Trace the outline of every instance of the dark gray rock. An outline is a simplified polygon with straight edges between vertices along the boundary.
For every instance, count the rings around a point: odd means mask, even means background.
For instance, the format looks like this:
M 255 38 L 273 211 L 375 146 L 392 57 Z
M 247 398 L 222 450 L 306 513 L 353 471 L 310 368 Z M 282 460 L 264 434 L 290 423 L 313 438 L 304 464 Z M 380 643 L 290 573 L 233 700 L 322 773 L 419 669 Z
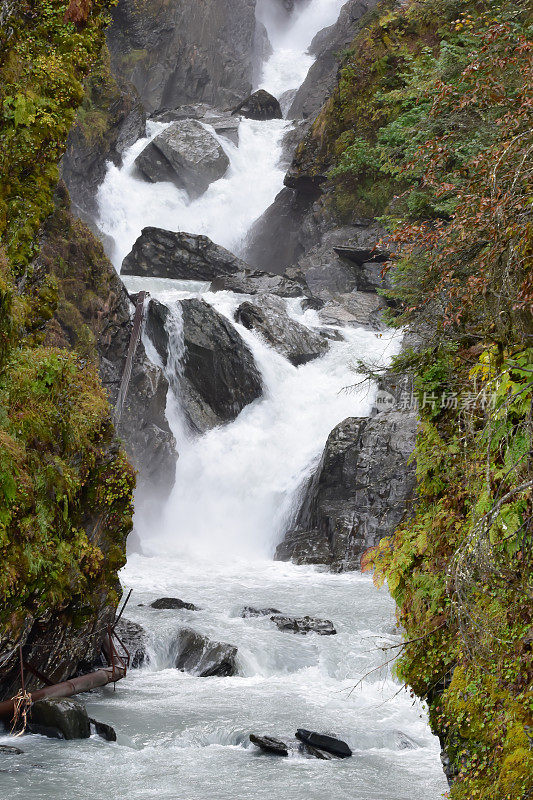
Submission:
M 182 629 L 179 634 L 177 645 L 177 652 L 175 664 L 176 668 L 199 677 L 224 677 L 237 675 L 237 648 L 231 644 L 215 642 L 191 629 Z
M 70 740 L 90 738 L 90 722 L 85 708 L 82 703 L 71 698 L 48 698 L 32 703 L 29 729 L 32 733 L 36 733 L 54 738 Z
M 197 198 L 205 192 L 211 183 L 223 177 L 229 165 L 229 159 L 220 144 L 212 134 L 208 132 L 198 120 L 187 119 L 173 123 L 151 141 L 135 160 L 135 165 L 144 177 L 151 182 L 164 181 L 172 181 L 177 187 L 186 191 L 191 198 Z
M 390 411 L 379 414 L 373 418 L 349 418 L 335 428 L 328 439 L 319 467 L 306 488 L 302 505 L 293 530 L 289 531 L 276 551 L 276 560 L 292 560 L 298 563 L 326 564 L 336 571 L 359 569 L 361 553 L 379 542 L 383 537 L 391 535 L 401 520 L 411 499 L 415 484 L 415 466 L 407 463 L 414 449 L 416 430 L 415 414 Z
M 262 381 L 250 350 L 230 322 L 201 299 L 181 300 L 181 329 L 179 333 L 183 342 L 183 357 L 171 377 L 183 411 L 194 431 L 203 432 L 217 425 L 234 420 L 245 406 L 262 396 Z M 171 320 L 168 309 L 155 301 L 151 301 L 148 314 L 147 331 L 164 363 L 167 363 L 169 336 L 168 324 L 177 324 L 176 320 Z
M 325 354 L 329 347 L 329 343 L 318 333 L 291 319 L 288 314 L 284 303 L 280 298 L 264 294 L 258 302 L 252 302 L 246 301 L 239 306 L 235 314 L 236 320 L 250 330 L 254 330 L 259 333 L 266 342 L 289 360 L 294 366 L 299 366 Z
M 24 753 L 24 751 L 17 747 L 9 745 L 0 745 L 0 755 L 20 755 Z
M 263 120 L 282 119 L 283 116 L 279 101 L 267 91 L 260 89 L 248 97 L 237 106 L 232 112 L 235 116 L 237 114 L 253 120 Z
M 172 598 L 164 597 L 156 600 L 150 604 L 150 608 L 161 610 L 179 610 L 183 609 L 187 610 L 196 611 L 201 610 L 195 605 L 177 598 Z
M 333 624 L 330 620 L 315 618 L 309 616 L 299 617 L 293 617 L 280 614 L 275 614 L 270 618 L 277 626 L 279 630 L 302 635 L 306 635 L 311 632 L 317 633 L 319 635 L 336 635 L 337 632 Z
M 145 107 L 150 112 L 162 108 L 173 108 L 186 103 L 203 102 L 223 108 L 232 107 L 251 92 L 256 40 L 255 3 L 251 0 L 204 0 L 201 4 L 196 0 L 181 0 L 177 2 L 140 3 L 135 0 L 119 0 L 117 7 L 112 9 L 113 22 L 108 32 L 108 41 L 114 73 L 122 79 L 129 80 L 137 87 Z
M 339 739 L 304 729 L 298 729 L 295 736 L 306 745 L 316 749 L 330 753 L 338 757 L 343 758 L 352 756 L 352 752 L 347 743 Z
M 186 280 L 212 281 L 220 277 L 242 272 L 247 269 L 247 265 L 226 249 L 214 243 L 206 236 L 170 231 L 147 226 L 142 232 L 122 265 L 122 274 Z
M 117 736 L 115 731 L 113 727 L 105 723 L 100 722 L 90 717 L 90 723 L 94 728 L 96 734 L 107 741 L 112 742 L 117 741 Z
M 305 743 L 301 742 L 299 746 L 298 751 L 301 755 L 307 758 L 314 758 L 320 760 L 336 760 L 338 757 L 328 752 L 324 751 Z
M 122 617 L 117 624 L 115 629 L 118 636 L 130 654 L 130 669 L 135 669 L 140 667 L 147 662 L 148 658 L 147 645 L 147 634 L 143 627 L 139 624 Z
M 241 617 L 246 618 L 251 618 L 263 616 L 270 616 L 274 614 L 281 614 L 282 612 L 277 609 L 273 608 L 265 608 L 261 609 L 249 606 L 245 606 L 241 613 Z
M 252 733 L 249 738 L 251 742 L 262 750 L 268 753 L 284 757 L 288 757 L 288 746 L 282 741 L 270 736 L 259 736 Z

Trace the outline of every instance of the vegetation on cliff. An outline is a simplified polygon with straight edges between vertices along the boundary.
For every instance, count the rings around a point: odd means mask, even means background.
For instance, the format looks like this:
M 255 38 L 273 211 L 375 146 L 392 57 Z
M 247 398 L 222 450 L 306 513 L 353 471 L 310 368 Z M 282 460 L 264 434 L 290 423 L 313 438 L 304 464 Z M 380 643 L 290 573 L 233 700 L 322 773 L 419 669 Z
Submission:
M 70 266 L 68 242 L 63 248 L 64 261 L 52 265 L 45 255 L 37 259 L 46 232 L 41 226 L 54 209 L 53 195 L 58 181 L 58 164 L 83 93 L 83 79 L 100 54 L 111 0 L 1 0 L 3 24 L 0 33 L 0 525 L 0 550 L 3 568 L 0 580 L 2 641 L 16 641 L 26 615 L 36 619 L 50 612 L 81 609 L 90 615 L 92 605 L 116 601 L 116 570 L 124 564 L 125 540 L 131 526 L 134 474 L 114 437 L 107 398 L 99 380 L 94 355 L 94 334 L 82 326 L 71 304 L 73 284 L 79 276 Z M 57 325 L 71 326 L 71 338 L 50 339 L 50 325 L 55 318 Z M 91 297 L 81 292 L 80 304 L 91 303 Z
M 367 556 L 378 581 L 387 580 L 407 636 L 397 667 L 399 676 L 429 703 L 431 721 L 451 759 L 450 771 L 455 777 L 450 797 L 463 800 L 516 800 L 533 796 L 532 480 L 533 304 L 531 173 L 532 138 L 531 23 L 526 2 L 413 0 L 399 7 L 386 1 L 373 12 L 345 58 L 336 91 L 297 154 L 296 167 L 325 181 L 325 202 L 343 222 L 359 216 L 380 215 L 394 249 L 390 322 L 416 331 L 423 343 L 398 357 L 393 369 L 411 374 L 420 415 L 416 452 L 418 495 L 413 513 L 392 537 Z

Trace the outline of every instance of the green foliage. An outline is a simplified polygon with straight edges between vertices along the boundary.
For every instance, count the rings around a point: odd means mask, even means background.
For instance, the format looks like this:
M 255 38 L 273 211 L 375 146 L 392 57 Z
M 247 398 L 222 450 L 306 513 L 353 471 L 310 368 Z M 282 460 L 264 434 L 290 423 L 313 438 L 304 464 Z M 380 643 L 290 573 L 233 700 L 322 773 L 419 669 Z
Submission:
M 105 542 L 116 542 L 122 549 L 131 526 L 133 475 L 121 451 L 110 448 L 113 434 L 107 401 L 95 368 L 66 351 L 47 348 L 20 349 L 9 363 L 0 385 L 0 498 L 0 548 L 3 566 L 0 582 L 3 623 L 21 608 L 38 613 L 82 595 L 86 598 L 108 575 L 111 564 L 104 562 L 95 527 L 105 527 Z

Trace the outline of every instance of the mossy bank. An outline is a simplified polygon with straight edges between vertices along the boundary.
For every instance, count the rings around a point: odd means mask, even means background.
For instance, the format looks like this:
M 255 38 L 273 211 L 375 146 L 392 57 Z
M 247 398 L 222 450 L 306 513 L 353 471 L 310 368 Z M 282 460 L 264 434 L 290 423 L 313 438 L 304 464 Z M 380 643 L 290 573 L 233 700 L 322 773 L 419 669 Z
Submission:
M 526 3 L 413 1 L 400 5 L 386 1 L 369 13 L 341 68 L 337 88 L 295 154 L 289 185 L 312 181 L 320 189 L 322 213 L 346 225 L 364 217 L 378 218 L 390 252 L 389 322 L 413 332 L 419 344 L 396 359 L 393 370 L 410 375 L 415 391 L 404 401 L 419 408 L 416 457 L 418 488 L 413 511 L 393 536 L 364 558 L 379 582 L 388 581 L 406 637 L 397 666 L 399 677 L 428 702 L 432 727 L 442 740 L 451 798 L 466 800 L 516 800 L 533 796 L 532 492 L 532 419 L 533 373 L 531 172 L 527 165 L 531 155 L 531 16 Z

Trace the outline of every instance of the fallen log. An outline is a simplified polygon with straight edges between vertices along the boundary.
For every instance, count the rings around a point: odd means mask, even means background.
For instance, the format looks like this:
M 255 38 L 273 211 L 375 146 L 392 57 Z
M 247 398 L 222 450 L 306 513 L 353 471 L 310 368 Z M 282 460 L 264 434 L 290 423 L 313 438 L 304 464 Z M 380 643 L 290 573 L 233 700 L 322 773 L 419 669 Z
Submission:
M 126 674 L 126 666 L 113 666 L 115 667 L 103 668 L 95 671 L 72 679 L 61 683 L 48 686 L 31 693 L 31 702 L 35 702 L 44 698 L 51 698 L 70 697 L 79 693 L 110 684 L 122 679 Z M 14 702 L 12 699 L 0 703 L 0 719 L 12 719 L 14 712 Z

